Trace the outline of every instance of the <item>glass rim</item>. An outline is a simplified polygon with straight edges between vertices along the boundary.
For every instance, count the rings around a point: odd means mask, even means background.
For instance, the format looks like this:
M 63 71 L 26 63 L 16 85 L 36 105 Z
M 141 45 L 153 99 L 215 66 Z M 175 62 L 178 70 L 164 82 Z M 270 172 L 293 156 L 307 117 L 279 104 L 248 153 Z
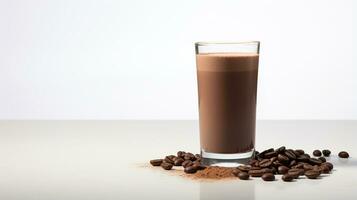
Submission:
M 260 41 L 257 41 L 254 40 L 250 41 L 231 41 L 233 42 L 226 41 L 228 42 L 224 41 L 220 42 L 219 40 L 218 42 L 212 41 L 213 42 L 207 41 L 195 42 L 195 46 L 201 46 L 218 45 L 241 45 L 239 44 L 244 45 L 260 45 Z

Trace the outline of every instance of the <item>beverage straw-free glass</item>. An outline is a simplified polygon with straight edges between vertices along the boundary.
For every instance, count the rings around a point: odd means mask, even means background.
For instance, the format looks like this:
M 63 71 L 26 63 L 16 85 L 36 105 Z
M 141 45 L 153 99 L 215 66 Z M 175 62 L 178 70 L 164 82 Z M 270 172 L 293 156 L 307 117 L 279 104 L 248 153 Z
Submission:
M 248 42 L 233 42 L 229 43 L 201 42 L 195 43 L 198 87 L 199 109 L 200 140 L 202 161 L 204 165 L 236 166 L 240 164 L 245 163 L 251 158 L 254 152 L 255 142 L 256 108 L 256 101 L 258 70 L 260 42 L 256 41 L 250 41 Z

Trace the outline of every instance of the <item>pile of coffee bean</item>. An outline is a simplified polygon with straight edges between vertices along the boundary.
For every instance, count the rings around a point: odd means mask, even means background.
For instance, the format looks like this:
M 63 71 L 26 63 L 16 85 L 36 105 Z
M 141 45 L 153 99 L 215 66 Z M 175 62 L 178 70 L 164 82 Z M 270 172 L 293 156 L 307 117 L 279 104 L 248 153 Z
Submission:
M 282 175 L 282 180 L 286 182 L 292 181 L 299 178 L 299 176 L 305 176 L 309 179 L 314 179 L 318 178 L 322 174 L 330 174 L 333 168 L 333 163 L 327 162 L 325 157 L 330 157 L 331 151 L 327 149 L 321 151 L 319 150 L 314 150 L 312 154 L 315 157 L 312 157 L 303 150 L 299 149 L 294 150 L 292 149 L 288 149 L 284 146 L 281 147 L 276 149 L 271 148 L 264 151 L 260 153 L 256 151 L 254 156 L 247 165 L 242 165 L 238 167 L 233 172 L 233 174 L 242 180 L 247 180 L 251 177 L 261 177 L 265 181 L 275 181 L 275 175 L 278 174 Z M 349 158 L 349 153 L 342 151 L 337 155 L 342 158 Z
M 261 152 L 255 151 L 253 158 L 251 158 L 248 164 L 239 166 L 232 171 L 232 174 L 242 180 L 249 180 L 250 177 L 260 177 L 265 181 L 274 181 L 277 174 L 282 175 L 282 181 L 289 182 L 299 178 L 300 176 L 304 176 L 310 179 L 316 179 L 322 174 L 330 174 L 333 168 L 333 163 L 327 162 L 325 157 L 330 157 L 331 151 L 327 149 L 321 150 L 313 150 L 312 157 L 302 149 L 288 149 L 284 146 L 275 149 L 273 148 L 267 149 Z M 158 159 L 150 160 L 150 164 L 154 166 L 160 166 L 166 170 L 171 170 L 175 166 L 182 166 L 185 173 L 190 174 L 196 173 L 197 171 L 207 169 L 204 165 L 200 164 L 202 159 L 200 155 L 182 151 L 178 151 L 176 155 L 169 155 L 162 159 Z M 337 155 L 341 158 L 348 158 L 349 154 L 345 151 L 342 151 Z
M 163 159 L 158 159 L 150 160 L 151 165 L 156 166 L 160 166 L 164 169 L 167 170 L 171 170 L 173 166 L 180 166 L 184 167 L 184 172 L 190 174 L 195 173 L 199 170 L 202 170 L 206 168 L 206 167 L 201 164 L 201 155 L 199 154 L 193 154 L 189 152 L 179 151 L 178 151 L 176 156 L 174 155 L 169 155 L 167 156 Z

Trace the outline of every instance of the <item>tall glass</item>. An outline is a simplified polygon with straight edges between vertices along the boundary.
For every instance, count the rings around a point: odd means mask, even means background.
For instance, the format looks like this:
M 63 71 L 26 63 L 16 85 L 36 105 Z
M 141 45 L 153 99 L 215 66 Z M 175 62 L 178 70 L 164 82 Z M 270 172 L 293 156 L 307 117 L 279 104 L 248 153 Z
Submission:
M 256 108 L 257 81 L 258 75 L 259 49 L 261 43 L 257 41 L 252 41 L 248 42 L 219 43 L 207 42 L 195 42 L 199 101 L 199 114 L 200 138 L 202 162 L 206 165 L 235 166 L 244 163 L 251 158 L 254 152 L 255 142 Z

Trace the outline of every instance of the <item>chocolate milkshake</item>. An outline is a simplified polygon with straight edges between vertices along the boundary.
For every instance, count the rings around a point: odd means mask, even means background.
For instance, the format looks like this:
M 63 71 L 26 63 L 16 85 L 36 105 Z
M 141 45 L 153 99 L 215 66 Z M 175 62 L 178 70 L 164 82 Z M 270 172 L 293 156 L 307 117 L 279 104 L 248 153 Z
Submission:
M 256 108 L 257 79 L 258 73 L 258 63 L 259 57 L 258 53 L 198 53 L 196 56 L 199 100 L 199 111 L 200 141 L 202 151 L 207 153 L 222 154 L 235 154 L 251 152 L 254 150 L 255 136 Z

